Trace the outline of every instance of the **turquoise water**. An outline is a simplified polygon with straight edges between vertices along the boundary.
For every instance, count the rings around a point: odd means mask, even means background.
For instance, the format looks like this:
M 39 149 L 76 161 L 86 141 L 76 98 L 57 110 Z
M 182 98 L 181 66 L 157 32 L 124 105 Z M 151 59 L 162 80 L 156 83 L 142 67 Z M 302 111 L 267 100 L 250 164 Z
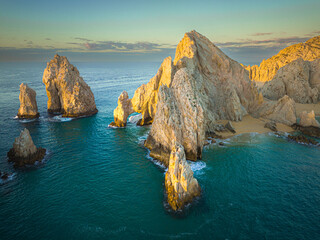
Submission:
M 203 190 L 203 195 L 182 214 L 176 215 L 167 210 L 164 200 L 164 168 L 154 163 L 142 143 L 150 127 L 137 127 L 130 123 L 126 129 L 111 129 L 107 127 L 112 120 L 112 112 L 116 106 L 117 98 L 124 88 L 132 96 L 136 88 L 150 79 L 156 72 L 161 63 L 81 63 L 75 64 L 94 92 L 99 113 L 91 117 L 70 121 L 48 116 L 46 112 L 46 97 L 42 77 L 46 63 L 0 63 L 0 170 L 16 172 L 12 180 L 0 185 L 0 239 L 173 239 L 320 239 L 320 149 L 315 147 L 300 145 L 272 135 L 245 134 L 225 141 L 225 147 L 214 145 L 205 147 L 202 161 L 191 164 L 195 174 Z M 35 167 L 16 171 L 7 163 L 6 152 L 10 149 L 15 138 L 24 127 L 28 127 L 36 145 L 47 149 L 48 153 L 43 163 Z M 18 96 L 20 82 L 27 82 L 36 92 L 41 119 L 29 122 L 14 119 L 19 106 Z

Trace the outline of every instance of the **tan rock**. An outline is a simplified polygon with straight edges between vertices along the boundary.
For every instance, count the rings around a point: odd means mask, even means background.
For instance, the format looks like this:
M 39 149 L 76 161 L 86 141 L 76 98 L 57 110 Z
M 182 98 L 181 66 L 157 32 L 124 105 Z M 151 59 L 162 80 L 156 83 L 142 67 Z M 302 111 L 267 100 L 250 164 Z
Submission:
M 20 86 L 20 93 L 19 95 L 20 107 L 17 114 L 18 118 L 35 118 L 39 117 L 38 109 L 36 99 L 36 92 L 32 89 L 26 84 L 22 83 Z
M 132 106 L 131 99 L 128 98 L 128 93 L 125 91 L 124 90 L 118 98 L 118 105 L 116 109 L 114 111 L 114 122 L 110 124 L 113 126 L 121 127 L 125 127 L 127 122 L 127 119 L 130 114 L 134 112 Z
M 177 47 L 174 65 L 173 77 L 170 87 L 165 86 L 161 86 L 159 90 L 159 97 L 155 115 L 151 130 L 145 144 L 151 150 L 150 155 L 162 161 L 167 165 L 172 146 L 171 145 L 172 139 L 181 143 L 185 150 L 187 159 L 194 160 L 201 158 L 203 145 L 206 139 L 205 132 L 214 132 L 214 122 L 219 119 L 228 119 L 234 121 L 240 121 L 244 115 L 254 110 L 263 103 L 263 98 L 261 94 L 259 95 L 254 83 L 250 80 L 247 73 L 241 65 L 227 56 L 205 37 L 194 31 L 186 34 Z
M 13 146 L 7 154 L 10 161 L 15 163 L 14 165 L 17 167 L 23 166 L 27 164 L 33 164 L 37 161 L 38 161 L 42 160 L 45 154 L 46 150 L 42 148 L 37 148 L 34 144 L 29 131 L 25 128 L 22 132 L 21 130 L 20 136 L 15 139 Z
M 305 42 L 306 43 L 301 43 L 290 46 L 282 50 L 276 55 L 268 59 L 261 62 L 260 66 L 255 65 L 251 66 L 247 66 L 246 68 L 249 72 L 249 75 L 252 80 L 264 82 L 272 80 L 275 75 L 280 68 L 297 59 L 301 58 L 306 61 L 312 61 L 320 58 L 320 36 L 312 38 Z
M 261 90 L 264 97 L 273 100 L 277 100 L 281 98 L 285 95 L 287 95 L 298 103 L 316 103 L 318 100 L 319 93 L 318 89 L 320 80 L 315 77 L 317 73 L 312 70 L 320 70 L 320 59 L 313 61 L 314 62 L 305 61 L 301 58 L 298 59 L 280 68 L 272 80 L 264 84 Z
M 173 67 L 171 57 L 169 57 L 164 60 L 159 69 L 156 75 L 146 84 L 141 85 L 135 92 L 132 99 L 125 98 L 126 100 L 125 106 L 131 106 L 127 108 L 123 108 L 122 103 L 118 101 L 118 105 L 114 112 L 114 121 L 116 126 L 121 127 L 126 126 L 127 121 L 127 117 L 134 112 L 142 113 L 142 120 L 137 124 L 144 125 L 151 124 L 155 115 L 156 107 L 158 99 L 158 93 L 160 86 L 164 85 L 169 86 L 171 82 L 172 78 Z
M 197 180 L 193 177 L 193 173 L 189 164 L 187 163 L 183 146 L 173 143 L 173 147 L 170 155 L 169 166 L 165 176 L 165 185 L 167 196 L 168 202 L 174 211 L 182 209 L 186 204 L 191 202 L 195 197 L 200 196 L 201 190 Z
M 81 77 L 77 68 L 70 64 L 66 57 L 57 55 L 48 63 L 43 75 L 43 82 L 45 85 L 48 98 L 48 112 L 55 113 L 61 113 L 67 117 L 75 117 L 91 115 L 97 113 L 94 96 L 90 88 Z
M 253 115 L 256 117 L 261 117 L 278 123 L 282 123 L 290 126 L 296 123 L 296 114 L 295 101 L 286 95 L 277 101 L 265 101 L 265 102 Z
M 299 124 L 304 127 L 308 127 L 312 126 L 317 127 L 319 128 L 320 126 L 319 122 L 316 120 L 314 111 L 312 110 L 311 112 L 307 113 L 307 111 L 303 111 L 300 116 L 300 120 Z

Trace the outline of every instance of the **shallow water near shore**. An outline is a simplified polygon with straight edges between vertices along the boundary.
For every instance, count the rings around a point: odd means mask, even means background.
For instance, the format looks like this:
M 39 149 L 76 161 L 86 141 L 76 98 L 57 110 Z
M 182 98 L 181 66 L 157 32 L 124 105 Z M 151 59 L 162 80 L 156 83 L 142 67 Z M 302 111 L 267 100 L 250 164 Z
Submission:
M 0 239 L 183 239 L 319 239 L 320 203 L 320 148 L 298 144 L 272 134 L 244 134 L 224 140 L 225 146 L 214 144 L 204 147 L 203 160 L 190 164 L 202 189 L 202 197 L 195 202 L 182 214 L 176 215 L 167 210 L 164 197 L 164 174 L 165 168 L 148 157 L 148 152 L 141 144 L 151 127 L 138 127 L 130 123 L 127 128 L 117 129 L 108 128 L 119 94 L 126 89 L 132 98 L 135 89 L 155 75 L 160 63 L 74 63 L 94 93 L 99 114 L 86 118 L 70 119 L 47 115 L 46 110 L 46 98 L 45 87 L 42 83 L 42 75 L 47 63 L 0 63 L 0 138 L 0 171 L 15 172 L 11 180 L 0 184 Z M 6 153 L 12 146 L 14 139 L 24 127 L 28 128 L 36 145 L 48 149 L 44 163 L 32 168 L 16 170 L 7 162 Z M 21 82 L 26 83 L 36 91 L 40 118 L 36 120 L 19 120 L 14 118 L 19 107 L 19 86 Z

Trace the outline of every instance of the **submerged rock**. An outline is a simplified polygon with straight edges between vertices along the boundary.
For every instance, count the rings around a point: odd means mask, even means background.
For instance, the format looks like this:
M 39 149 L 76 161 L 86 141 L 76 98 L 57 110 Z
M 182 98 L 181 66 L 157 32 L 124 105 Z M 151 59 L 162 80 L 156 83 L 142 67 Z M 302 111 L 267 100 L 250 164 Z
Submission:
M 267 128 L 271 130 L 276 132 L 277 130 L 276 123 L 273 121 L 269 121 L 271 122 L 267 122 L 264 126 L 264 128 Z
M 62 113 L 64 117 L 76 117 L 92 115 L 98 112 L 95 102 L 94 96 L 90 88 L 81 77 L 77 68 L 70 64 L 66 57 L 57 55 L 48 63 L 43 75 L 43 82 L 45 85 L 48 98 L 48 112 L 53 113 Z
M 288 64 L 300 58 L 301 58 L 305 61 L 313 61 L 320 58 L 320 36 L 312 38 L 305 42 L 306 43 L 301 43 L 290 46 L 282 50 L 276 55 L 268 59 L 261 62 L 260 66 L 256 65 L 245 67 L 249 72 L 250 78 L 255 81 L 266 82 L 271 80 L 276 74 L 279 69 Z
M 165 186 L 167 195 L 167 199 L 169 204 L 174 211 L 182 209 L 188 203 L 192 202 L 193 199 L 201 194 L 201 189 L 199 185 L 197 180 L 193 177 L 193 173 L 190 166 L 187 162 L 183 146 L 179 144 L 174 143 L 170 156 L 169 165 L 168 170 L 165 176 Z
M 22 83 L 20 86 L 20 93 L 19 95 L 20 107 L 17 114 L 18 118 L 35 118 L 39 117 L 38 109 L 36 99 L 36 92 L 26 84 Z
M 261 90 L 264 97 L 273 100 L 277 100 L 281 98 L 285 95 L 287 95 L 291 98 L 298 103 L 317 103 L 320 89 L 320 79 L 313 76 L 320 76 L 320 58 L 312 62 L 306 61 L 300 58 L 280 68 L 272 80 L 264 84 Z
M 292 136 L 294 135 L 289 135 L 288 137 L 289 139 L 294 141 L 298 143 L 307 144 L 315 145 L 319 145 L 320 144 L 316 141 L 312 139 L 310 139 L 302 135 Z
M 300 116 L 300 122 L 299 124 L 304 127 L 311 127 L 309 126 L 318 127 L 319 129 L 320 125 L 319 122 L 316 120 L 314 111 L 312 110 L 311 112 L 307 113 L 307 111 L 303 111 Z
M 302 133 L 309 136 L 314 137 L 320 138 L 320 128 L 318 127 L 313 126 L 309 126 L 305 127 L 298 124 L 293 124 L 292 127 L 294 129 L 301 132 Z
M 33 164 L 37 161 L 41 161 L 44 157 L 46 152 L 46 150 L 42 148 L 38 148 L 35 146 L 28 130 L 25 128 L 22 132 L 21 130 L 20 136 L 15 139 L 13 146 L 7 154 L 8 158 L 9 158 L 9 162 L 14 162 L 14 166 L 16 167 L 20 167 L 28 164 L 29 165 Z

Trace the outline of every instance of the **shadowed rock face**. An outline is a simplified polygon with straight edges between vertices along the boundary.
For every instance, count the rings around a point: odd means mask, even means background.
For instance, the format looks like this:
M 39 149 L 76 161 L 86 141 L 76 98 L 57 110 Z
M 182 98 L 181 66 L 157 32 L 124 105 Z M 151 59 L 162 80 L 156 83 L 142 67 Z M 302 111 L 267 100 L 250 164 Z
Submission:
M 228 119 L 234 121 L 240 121 L 244 115 L 253 111 L 263 102 L 263 96 L 259 95 L 257 90 L 253 83 L 249 79 L 248 74 L 241 65 L 227 56 L 205 37 L 194 31 L 186 34 L 177 46 L 176 55 L 171 69 L 174 69 L 170 86 L 163 85 L 159 89 L 159 96 L 156 111 L 151 130 L 145 144 L 151 151 L 151 156 L 161 160 L 167 165 L 171 149 L 172 149 L 171 142 L 174 140 L 181 143 L 185 150 L 187 159 L 194 160 L 201 158 L 203 145 L 205 141 L 205 133 L 214 131 L 214 121 L 221 119 Z
M 20 95 L 19 93 L 20 108 L 19 108 L 17 116 L 20 118 L 35 118 L 39 117 L 38 109 L 36 99 L 36 92 L 32 89 L 26 84 L 22 83 L 20 86 Z
M 13 146 L 10 150 L 7 155 L 9 159 L 10 162 L 14 162 L 14 167 L 19 167 L 23 166 L 27 164 L 33 164 L 37 161 L 41 161 L 44 158 L 46 150 L 42 148 L 38 148 L 35 146 L 28 130 L 25 128 L 22 132 L 21 130 L 20 136 L 15 139 Z
M 190 166 L 186 160 L 184 148 L 179 144 L 173 143 L 173 148 L 170 155 L 169 166 L 165 176 L 165 185 L 167 196 L 168 202 L 174 211 L 182 209 L 186 204 L 191 202 L 195 197 L 200 196 L 201 190 L 197 180 L 193 177 L 193 173 Z
M 320 87 L 320 59 L 311 62 L 305 61 L 301 58 L 300 58 L 292 62 L 279 69 L 278 71 L 272 80 L 264 84 L 261 90 L 264 97 L 273 100 L 277 100 L 281 98 L 286 94 L 296 102 L 301 103 L 316 103 L 318 102 Z
M 120 127 L 126 126 L 128 116 L 133 113 L 137 112 L 142 114 L 142 119 L 138 123 L 138 125 L 144 125 L 151 124 L 155 115 L 158 98 L 158 93 L 160 86 L 165 85 L 170 86 L 172 78 L 173 70 L 172 60 L 170 56 L 164 60 L 159 69 L 156 75 L 146 84 L 141 85 L 135 92 L 133 98 L 130 100 L 126 91 L 122 92 L 118 99 L 118 105 L 114 112 L 114 122 L 109 125 Z
M 90 88 L 80 76 L 79 72 L 76 67 L 69 63 L 66 57 L 57 55 L 48 63 L 43 75 L 43 82 L 45 85 L 48 98 L 48 112 L 53 113 L 61 113 L 67 117 L 74 117 L 85 116 L 94 114 L 98 112 L 96 108 L 94 96 Z
M 266 60 L 263 60 L 260 66 L 255 65 L 251 66 L 247 66 L 246 68 L 249 72 L 250 77 L 252 80 L 264 82 L 272 80 L 275 75 L 280 68 L 299 58 L 301 58 L 306 61 L 312 61 L 320 58 L 320 36 L 317 36 L 308 40 L 307 42 L 293 45 L 282 50 L 276 55 Z

